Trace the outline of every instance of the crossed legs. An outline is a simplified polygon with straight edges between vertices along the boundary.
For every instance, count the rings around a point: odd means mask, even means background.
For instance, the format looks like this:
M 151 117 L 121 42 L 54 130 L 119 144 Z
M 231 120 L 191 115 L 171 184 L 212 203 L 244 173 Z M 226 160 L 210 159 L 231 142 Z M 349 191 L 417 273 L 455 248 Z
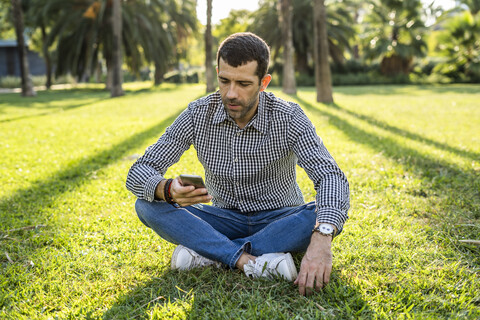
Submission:
M 144 200 L 136 200 L 136 211 L 141 221 L 148 227 L 152 229 L 161 237 L 170 242 L 182 245 L 209 259 L 223 263 L 232 268 L 236 267 L 242 269 L 244 264 L 258 256 L 269 253 L 282 252 L 296 252 L 305 251 L 309 243 L 312 228 L 315 223 L 315 206 L 313 202 L 298 206 L 245 214 L 235 210 L 223 209 L 203 204 L 199 204 L 183 208 L 177 208 L 162 201 L 149 202 Z

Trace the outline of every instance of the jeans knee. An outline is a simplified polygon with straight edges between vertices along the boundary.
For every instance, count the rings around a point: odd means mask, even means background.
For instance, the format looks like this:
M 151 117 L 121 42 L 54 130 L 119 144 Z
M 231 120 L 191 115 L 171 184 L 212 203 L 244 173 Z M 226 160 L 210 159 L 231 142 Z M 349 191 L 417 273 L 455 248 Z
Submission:
M 145 202 L 149 203 L 147 201 L 139 199 L 137 199 L 135 203 L 135 210 L 137 214 L 138 217 L 142 223 L 148 227 L 150 227 L 149 226 L 146 221 L 145 222 L 144 216 L 148 211 L 148 209 L 146 209 L 146 206 Z

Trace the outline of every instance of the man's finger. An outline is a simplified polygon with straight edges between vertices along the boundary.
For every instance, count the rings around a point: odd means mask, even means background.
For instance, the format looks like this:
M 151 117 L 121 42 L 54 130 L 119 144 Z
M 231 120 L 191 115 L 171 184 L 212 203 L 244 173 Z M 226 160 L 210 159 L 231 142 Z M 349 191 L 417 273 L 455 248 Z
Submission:
M 306 278 L 306 274 L 304 271 L 300 270 L 300 272 L 297 278 L 294 283 L 294 284 L 298 285 L 298 288 L 300 295 L 305 295 L 305 288 Z
M 315 289 L 318 291 L 322 289 L 324 285 L 324 281 L 323 283 L 322 278 L 321 276 L 316 278 Z
M 184 207 L 199 203 L 207 203 L 211 201 L 212 200 L 212 196 L 207 194 L 205 195 L 204 195 L 193 197 L 184 197 L 176 199 L 174 199 L 180 206 Z
M 171 187 L 171 192 L 170 192 L 173 197 L 177 199 L 185 197 L 185 195 L 195 190 L 195 187 L 193 186 L 183 186 L 175 179 L 172 184 Z
M 306 289 L 306 294 L 307 296 L 311 295 L 314 287 L 315 279 L 315 274 L 314 270 L 309 270 L 309 273 L 307 274 Z
M 317 291 L 323 288 L 325 283 L 325 274 L 326 268 L 323 266 L 319 266 L 319 267 L 316 271 L 316 277 L 315 288 Z
M 327 265 L 327 267 L 325 269 L 323 277 L 323 286 L 327 285 L 329 283 L 332 270 L 332 266 L 331 265 Z

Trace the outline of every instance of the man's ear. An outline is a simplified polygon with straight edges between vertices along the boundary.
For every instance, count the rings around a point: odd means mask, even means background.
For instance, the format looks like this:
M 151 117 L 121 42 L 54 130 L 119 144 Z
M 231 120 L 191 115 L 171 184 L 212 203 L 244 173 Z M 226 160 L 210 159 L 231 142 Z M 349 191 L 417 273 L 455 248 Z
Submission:
M 264 91 L 266 89 L 270 82 L 272 78 L 273 77 L 269 74 L 266 75 L 262 78 L 261 83 L 260 91 Z

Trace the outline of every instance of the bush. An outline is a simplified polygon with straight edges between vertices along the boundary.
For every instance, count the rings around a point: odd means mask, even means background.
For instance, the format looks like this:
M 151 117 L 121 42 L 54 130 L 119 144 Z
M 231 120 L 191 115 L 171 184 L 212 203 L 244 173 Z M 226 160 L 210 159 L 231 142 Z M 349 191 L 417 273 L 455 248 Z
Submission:
M 164 81 L 170 83 L 174 83 L 178 84 L 185 83 L 199 83 L 199 72 L 198 70 L 178 71 L 177 70 L 166 73 L 164 77 Z
M 315 77 L 316 76 L 303 73 L 296 73 L 295 78 L 296 76 L 296 82 L 297 86 L 315 86 Z
M 21 86 L 21 81 L 20 77 L 10 76 L 0 77 L 0 88 L 17 88 Z
M 378 63 L 369 64 L 369 65 L 365 64 L 358 60 L 352 59 L 353 60 L 348 60 L 343 64 L 332 64 L 331 67 L 332 74 L 349 74 L 368 73 L 374 71 L 378 71 L 379 67 Z
M 0 88 L 7 88 L 11 89 L 16 88 L 21 88 L 21 78 L 16 76 L 6 76 L 4 77 L 0 77 Z M 65 76 L 61 76 L 53 79 L 53 84 L 72 84 L 76 82 L 74 78 L 70 74 Z M 46 82 L 46 76 L 45 75 L 41 76 L 30 76 L 34 86 L 45 86 Z
M 148 81 L 152 80 L 152 74 L 151 70 L 147 67 L 145 67 L 141 69 L 136 73 L 134 73 L 129 70 L 123 70 L 123 83 L 127 82 L 144 81 Z M 106 78 L 106 74 L 105 76 L 104 74 L 102 78 Z M 105 80 L 101 81 L 105 83 Z

